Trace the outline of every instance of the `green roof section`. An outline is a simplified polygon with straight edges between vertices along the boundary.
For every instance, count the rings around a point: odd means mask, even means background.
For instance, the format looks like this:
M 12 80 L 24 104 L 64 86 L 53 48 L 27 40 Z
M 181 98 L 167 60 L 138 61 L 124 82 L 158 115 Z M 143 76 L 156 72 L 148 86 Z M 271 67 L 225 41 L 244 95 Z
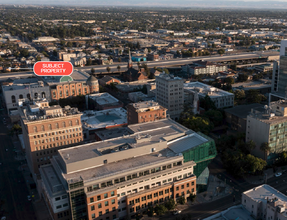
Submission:
M 69 82 L 73 81 L 73 78 L 70 76 L 63 76 L 62 78 L 61 76 L 60 82 Z

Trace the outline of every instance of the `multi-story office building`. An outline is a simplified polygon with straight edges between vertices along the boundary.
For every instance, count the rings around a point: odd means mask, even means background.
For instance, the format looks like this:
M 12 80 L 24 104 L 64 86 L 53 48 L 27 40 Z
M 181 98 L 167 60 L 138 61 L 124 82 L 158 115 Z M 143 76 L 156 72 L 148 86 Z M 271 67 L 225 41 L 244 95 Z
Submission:
M 167 114 L 169 114 L 172 119 L 178 119 L 183 109 L 184 98 L 183 85 L 184 80 L 180 77 L 176 77 L 171 74 L 170 74 L 163 73 L 158 76 L 156 76 L 156 98 L 158 103 L 162 106 L 166 108 L 167 108 Z
M 216 108 L 220 108 L 233 107 L 234 105 L 234 94 L 205 84 L 204 83 L 196 82 L 192 82 L 188 83 L 184 83 L 184 101 L 187 103 L 192 103 L 195 101 L 194 100 L 196 92 L 199 98 L 204 98 L 207 94 L 210 98 L 214 103 L 216 107 Z
M 8 113 L 9 114 L 13 111 L 17 110 L 18 108 L 18 103 L 32 100 L 36 100 L 40 99 L 45 98 L 49 101 L 51 101 L 50 90 L 49 86 L 45 85 L 43 81 L 39 80 L 36 78 L 25 78 L 27 79 L 22 79 L 10 80 L 10 79 L 3 83 L 2 87 L 3 95 Z
M 287 102 L 283 101 L 279 101 L 270 103 L 270 107 L 266 106 L 264 111 L 257 111 L 252 108 L 251 113 L 247 116 L 246 133 L 246 141 L 253 140 L 257 147 L 251 152 L 256 156 L 260 157 L 267 160 L 271 164 L 276 157 L 278 153 L 282 152 L 287 150 Z M 272 149 L 268 152 L 264 152 L 260 150 L 260 145 L 267 142 Z
M 287 96 L 286 91 L 287 93 L 287 40 L 283 40 L 281 41 L 280 54 L 280 61 L 274 61 L 273 66 L 272 85 L 272 90 L 270 96 L 270 101 L 276 97 L 278 100 L 278 98 L 281 99 L 286 97 Z
M 241 199 L 244 207 L 251 215 L 254 219 L 273 220 L 287 220 L 287 214 L 286 210 L 287 200 L 287 196 L 272 187 L 268 185 L 264 184 L 264 185 L 259 186 L 244 192 Z
M 57 150 L 68 146 L 72 146 L 76 143 L 83 141 L 81 118 L 81 114 L 77 109 L 68 107 L 68 106 L 62 109 L 59 105 L 51 106 L 50 107 L 47 101 L 39 101 L 35 102 L 22 103 L 24 104 L 19 107 L 19 111 L 24 143 L 26 152 L 27 161 L 31 172 L 37 174 L 38 174 L 38 168 L 42 165 L 50 163 L 50 158 L 56 154 Z
M 152 101 L 146 101 L 144 102 L 132 103 L 127 106 L 127 114 L 128 124 L 134 124 L 146 122 L 154 121 L 167 118 L 166 117 L 166 111 L 167 109 L 161 106 L 156 102 Z
M 85 219 L 124 219 L 146 210 L 149 206 L 164 202 L 168 199 L 177 199 L 182 196 L 187 197 L 192 193 L 196 193 L 196 177 L 202 167 L 197 168 L 195 161 L 205 161 L 209 157 L 214 156 L 216 152 L 214 141 L 209 139 L 202 135 L 194 132 L 169 119 L 164 119 L 158 121 L 132 125 L 128 127 L 132 134 L 125 136 L 59 150 L 58 155 L 53 157 L 51 164 L 42 166 L 40 170 L 42 176 L 43 192 L 46 200 L 49 204 L 50 211 L 56 220 L 60 216 L 70 213 L 70 219 L 76 220 Z M 65 200 L 60 204 L 61 198 L 69 197 L 69 204 Z M 209 152 L 206 158 L 205 152 Z

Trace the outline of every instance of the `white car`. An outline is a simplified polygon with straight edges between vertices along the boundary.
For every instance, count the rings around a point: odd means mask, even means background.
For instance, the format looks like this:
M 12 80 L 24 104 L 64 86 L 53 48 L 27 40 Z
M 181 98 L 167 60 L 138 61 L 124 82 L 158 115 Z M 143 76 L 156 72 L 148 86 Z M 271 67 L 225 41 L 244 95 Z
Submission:
M 275 177 L 279 177 L 283 174 L 280 172 L 279 172 L 275 174 Z
M 176 210 L 178 211 L 174 211 L 173 214 L 173 215 L 177 215 L 181 213 L 181 210 Z

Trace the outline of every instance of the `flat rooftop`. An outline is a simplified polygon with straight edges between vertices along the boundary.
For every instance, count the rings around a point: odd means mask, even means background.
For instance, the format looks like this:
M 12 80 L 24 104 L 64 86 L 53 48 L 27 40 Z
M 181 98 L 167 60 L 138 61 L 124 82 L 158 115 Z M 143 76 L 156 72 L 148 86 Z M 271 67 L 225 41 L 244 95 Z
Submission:
M 268 197 L 268 201 L 274 200 L 277 201 L 277 205 L 282 205 L 286 207 L 287 205 L 287 196 L 280 192 L 274 188 L 266 184 L 262 184 L 264 185 L 259 186 L 244 192 L 242 193 L 244 194 L 250 198 L 251 198 L 257 202 L 258 203 L 260 202 L 264 204 L 265 203 L 266 205 Z M 283 214 L 287 215 L 286 210 Z
M 197 92 L 199 96 L 204 96 L 208 95 L 212 98 L 228 96 L 234 96 L 234 94 L 211 86 L 203 83 L 197 82 L 190 82 L 188 83 L 184 83 L 184 91 L 187 92 L 193 92 L 191 93 Z
M 30 89 L 38 87 L 40 87 L 44 86 L 44 82 L 42 81 L 38 81 L 40 80 L 35 77 L 31 78 L 16 79 L 13 81 L 13 85 L 4 85 L 2 86 L 4 91 L 14 90 L 27 89 L 31 88 Z
M 258 103 L 254 103 L 252 104 L 246 105 L 242 105 L 236 106 L 232 108 L 225 109 L 224 111 L 231 114 L 243 119 L 246 119 L 247 117 L 247 115 L 249 115 L 251 111 L 251 109 L 253 109 L 257 111 L 263 111 L 264 109 L 264 105 Z
M 41 166 L 41 173 L 42 177 L 44 180 L 46 184 L 47 191 L 49 192 L 50 196 L 55 195 L 55 194 L 65 192 L 64 189 L 64 187 L 61 182 L 54 168 L 51 164 L 49 164 L 47 165 Z
M 177 153 L 181 153 L 187 150 L 202 144 L 209 141 L 209 140 L 201 136 L 196 133 L 191 133 L 193 134 L 190 134 L 175 140 L 168 143 L 168 148 L 172 150 L 173 152 Z
M 151 101 L 145 101 L 129 104 L 131 105 L 138 111 L 143 112 L 153 110 L 164 109 L 163 107 L 156 102 L 155 103 L 152 99 Z
M 105 105 L 110 105 L 119 103 L 119 100 L 114 97 L 108 93 L 100 93 L 96 94 L 93 94 L 89 95 L 89 99 L 90 98 L 96 102 L 98 102 L 96 103 L 102 106 Z
M 239 206 L 233 206 L 228 209 L 216 214 L 202 220 L 255 220 L 250 214 L 242 205 L 237 205 Z
M 179 77 L 177 77 L 171 74 L 162 73 L 157 76 L 156 77 L 156 78 L 160 78 L 168 81 L 178 80 L 182 80 L 183 82 L 183 79 Z
M 84 129 L 91 130 L 95 130 L 103 128 L 111 127 L 112 126 L 123 125 L 127 124 L 127 111 L 123 108 L 113 108 L 115 109 L 110 109 L 98 111 L 89 110 L 82 112 L 84 113 L 81 117 L 82 124 Z
M 157 142 L 164 137 L 173 136 L 175 135 L 184 136 L 187 131 L 191 131 L 189 129 L 182 126 L 170 119 L 164 119 L 159 121 L 142 123 L 128 126 L 128 128 L 132 134 L 127 136 L 111 139 L 104 141 L 100 141 L 69 148 L 59 150 L 59 154 L 61 154 L 65 160 L 66 163 L 73 163 L 73 162 L 85 160 L 99 156 L 107 149 L 113 149 L 118 146 L 122 146 L 125 145 L 129 148 L 134 148 L 143 146 Z M 142 137 L 142 141 L 138 143 L 136 141 L 137 137 Z M 69 159 L 66 159 L 66 155 L 69 155 Z M 149 138 L 143 138 L 147 136 Z
M 232 86 L 233 90 L 240 89 L 246 90 L 255 89 L 270 88 L 272 83 L 271 82 L 270 80 L 260 80 L 258 81 L 251 81 L 238 83 L 232 84 Z
M 95 134 L 102 140 L 106 140 L 114 138 L 116 138 L 132 134 L 132 132 L 126 127 L 117 127 L 119 128 L 114 128 L 102 130 L 96 131 Z
M 180 157 L 175 154 L 175 153 L 168 149 L 164 149 L 159 152 L 143 155 L 139 157 L 135 157 L 129 158 L 115 162 L 109 163 L 102 166 L 96 167 L 92 167 L 89 169 L 83 171 L 75 172 L 77 173 L 64 174 L 64 175 L 67 180 L 80 178 L 85 182 L 91 181 L 103 178 L 124 172 L 127 172 L 128 170 L 132 170 L 140 168 L 143 168 L 150 165 L 159 163 L 164 161 L 168 161 L 173 157 Z M 160 152 L 161 156 L 159 158 L 159 154 Z

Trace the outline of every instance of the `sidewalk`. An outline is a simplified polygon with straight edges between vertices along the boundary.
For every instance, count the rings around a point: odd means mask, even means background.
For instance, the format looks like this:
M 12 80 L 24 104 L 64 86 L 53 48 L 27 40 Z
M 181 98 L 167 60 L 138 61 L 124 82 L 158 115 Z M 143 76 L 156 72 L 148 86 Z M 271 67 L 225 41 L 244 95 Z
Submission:
M 24 180 L 29 192 L 30 197 L 31 195 L 34 210 L 37 220 L 51 220 L 50 214 L 49 213 L 48 208 L 45 203 L 44 199 L 39 196 L 34 180 L 32 177 L 27 163 L 25 162 L 26 160 L 25 154 L 22 152 L 22 148 L 21 144 L 16 135 L 15 134 L 12 138 L 13 143 L 17 153 L 14 158 L 17 160 L 22 161 L 20 166 L 18 168 L 22 173 L 25 180 Z
M 208 182 L 208 186 L 207 191 L 197 194 L 196 199 L 196 203 L 204 203 L 214 201 L 218 199 L 222 198 L 231 194 L 233 191 L 232 187 L 231 187 L 223 181 L 217 178 L 216 176 L 210 175 L 209 178 Z

